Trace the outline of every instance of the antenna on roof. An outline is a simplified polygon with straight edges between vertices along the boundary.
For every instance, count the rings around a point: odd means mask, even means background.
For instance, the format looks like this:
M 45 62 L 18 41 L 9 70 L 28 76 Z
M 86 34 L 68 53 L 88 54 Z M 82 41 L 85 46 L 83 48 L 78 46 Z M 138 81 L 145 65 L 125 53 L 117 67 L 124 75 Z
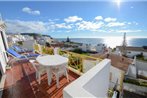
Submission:
M 122 46 L 123 48 L 123 54 L 126 55 L 126 48 L 127 44 L 126 39 L 126 33 L 124 33 Z

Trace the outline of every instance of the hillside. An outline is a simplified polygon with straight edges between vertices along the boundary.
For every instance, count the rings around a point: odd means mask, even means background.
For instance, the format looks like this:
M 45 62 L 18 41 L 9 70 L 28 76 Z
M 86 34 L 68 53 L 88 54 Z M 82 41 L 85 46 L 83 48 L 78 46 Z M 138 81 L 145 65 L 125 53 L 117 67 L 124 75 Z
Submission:
M 21 35 L 25 35 L 34 36 L 44 36 L 52 38 L 51 36 L 47 35 L 43 35 L 36 33 L 21 33 Z

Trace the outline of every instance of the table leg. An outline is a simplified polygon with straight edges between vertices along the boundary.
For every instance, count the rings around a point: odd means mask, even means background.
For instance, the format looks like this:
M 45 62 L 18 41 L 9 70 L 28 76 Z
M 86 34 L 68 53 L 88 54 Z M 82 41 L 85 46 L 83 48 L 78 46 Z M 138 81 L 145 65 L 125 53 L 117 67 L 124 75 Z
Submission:
M 50 85 L 52 80 L 52 73 L 50 68 L 47 68 L 47 72 L 48 80 L 48 85 Z

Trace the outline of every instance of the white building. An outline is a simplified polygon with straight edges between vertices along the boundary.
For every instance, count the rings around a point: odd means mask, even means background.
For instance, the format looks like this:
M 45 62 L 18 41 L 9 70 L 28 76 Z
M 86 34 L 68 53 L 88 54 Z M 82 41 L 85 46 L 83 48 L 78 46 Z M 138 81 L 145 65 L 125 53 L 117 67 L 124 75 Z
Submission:
M 28 35 L 14 34 L 10 34 L 8 35 L 7 36 L 7 37 L 9 45 L 15 44 L 16 43 L 20 41 L 33 40 L 33 37 Z
M 2 93 L 5 81 L 6 76 L 5 75 L 7 63 L 8 60 L 6 52 L 7 48 L 8 48 L 7 39 L 5 32 L 5 27 L 6 27 L 4 22 L 1 20 L 0 21 L 0 98 L 2 97 Z
M 81 51 L 91 51 L 91 44 L 82 44 L 82 46 L 78 47 L 83 50 Z
M 6 51 L 8 48 L 7 38 L 5 32 L 5 25 L 3 21 L 0 21 L 0 64 L 1 70 L 0 71 L 3 73 L 5 73 L 6 69 L 5 68 L 7 64 L 7 60 L 8 62 Z
M 26 40 L 22 42 L 22 46 L 20 46 L 24 49 L 31 51 L 33 51 L 35 42 L 35 40 Z
M 135 47 L 127 46 L 126 49 L 126 55 L 129 57 L 133 57 L 142 53 L 145 58 L 147 58 L 147 49 L 146 49 L 142 47 Z M 123 50 L 121 46 L 117 46 L 116 49 L 118 48 L 121 53 Z
M 116 48 L 116 50 L 112 53 L 117 55 L 119 56 L 122 56 L 122 52 L 118 49 L 120 48 Z
M 96 51 L 99 53 L 103 53 L 105 50 L 106 46 L 103 44 L 97 44 L 95 47 Z

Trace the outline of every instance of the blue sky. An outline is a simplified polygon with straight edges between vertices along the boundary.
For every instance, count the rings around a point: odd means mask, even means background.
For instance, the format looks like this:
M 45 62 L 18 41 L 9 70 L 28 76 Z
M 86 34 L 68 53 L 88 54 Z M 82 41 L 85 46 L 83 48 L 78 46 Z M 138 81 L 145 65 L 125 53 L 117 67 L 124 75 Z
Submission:
M 79 2 L 73 1 L 68 2 L 66 1 L 55 1 L 57 2 L 49 1 L 41 1 L 35 2 L 31 1 L 27 2 L 25 1 L 19 2 L 15 1 L 11 2 L 10 1 L 4 2 L 0 1 L 0 11 L 7 26 L 7 32 L 16 33 L 25 33 L 23 32 L 32 33 L 38 33 L 51 35 L 52 37 L 61 38 L 67 37 L 67 36 L 75 38 L 84 38 L 82 37 L 88 38 L 99 37 L 118 36 L 122 36 L 125 31 L 127 34 L 127 36 L 134 37 L 147 37 L 147 5 L 147 1 L 141 1 L 133 2 L 135 1 L 127 2 L 113 2 L 109 0 L 104 2 L 100 1 L 77 1 Z

